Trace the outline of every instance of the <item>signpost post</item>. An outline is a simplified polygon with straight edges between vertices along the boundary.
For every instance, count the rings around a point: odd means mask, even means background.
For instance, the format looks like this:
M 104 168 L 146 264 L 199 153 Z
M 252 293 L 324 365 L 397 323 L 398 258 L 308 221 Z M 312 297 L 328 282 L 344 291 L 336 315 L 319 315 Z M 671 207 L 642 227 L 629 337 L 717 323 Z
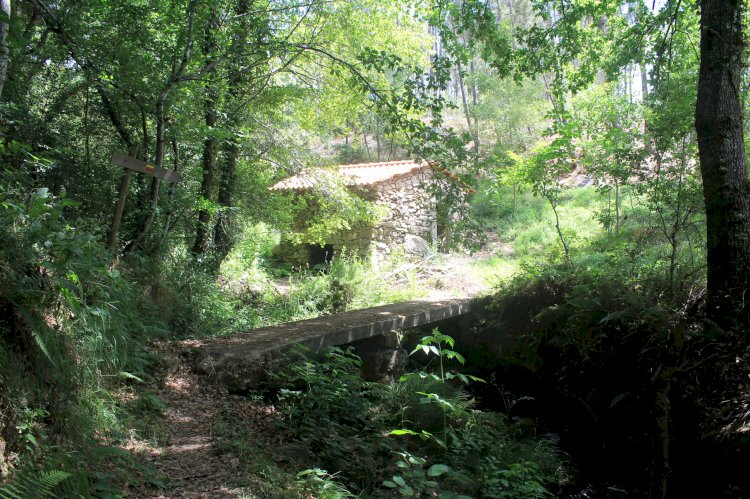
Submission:
M 167 182 L 178 183 L 182 181 L 182 177 L 177 171 L 165 169 L 129 156 L 118 153 L 114 153 L 111 159 L 112 163 L 124 167 L 125 171 L 121 179 L 118 198 L 116 205 L 111 228 L 107 242 L 107 248 L 114 252 L 120 224 L 125 204 L 130 179 L 133 171 L 166 180 Z

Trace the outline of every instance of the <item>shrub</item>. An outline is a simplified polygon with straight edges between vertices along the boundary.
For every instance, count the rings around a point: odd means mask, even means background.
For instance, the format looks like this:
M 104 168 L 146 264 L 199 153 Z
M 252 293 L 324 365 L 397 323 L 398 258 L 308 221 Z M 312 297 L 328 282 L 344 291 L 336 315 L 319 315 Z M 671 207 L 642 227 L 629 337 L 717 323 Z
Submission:
M 20 456 L 11 464 L 26 470 L 55 469 L 80 470 L 97 445 L 97 440 L 120 430 L 117 405 L 108 391 L 123 382 L 135 381 L 143 377 L 148 359 L 144 346 L 146 339 L 161 336 L 165 330 L 156 310 L 143 295 L 137 286 L 123 277 L 122 272 L 90 231 L 71 225 L 69 211 L 76 209 L 76 203 L 62 196 L 56 198 L 46 189 L 31 189 L 25 178 L 9 173 L 0 184 L 0 351 L 0 438 L 7 442 L 6 452 Z

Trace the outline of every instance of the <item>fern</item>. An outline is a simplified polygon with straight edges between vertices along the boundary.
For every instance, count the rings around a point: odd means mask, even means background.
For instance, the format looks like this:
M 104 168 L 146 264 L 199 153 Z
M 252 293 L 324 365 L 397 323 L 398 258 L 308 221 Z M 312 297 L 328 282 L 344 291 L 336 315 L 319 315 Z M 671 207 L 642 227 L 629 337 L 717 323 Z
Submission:
M 53 470 L 36 473 L 21 474 L 7 484 L 0 487 L 0 499 L 29 499 L 42 498 L 54 496 L 53 491 L 59 484 L 70 477 L 70 473 L 59 470 Z
M 20 305 L 16 304 L 16 310 L 26 322 L 30 330 L 32 336 L 37 346 L 47 359 L 54 365 L 56 365 L 49 351 L 45 340 L 44 333 L 49 331 L 47 324 L 43 321 L 33 312 Z

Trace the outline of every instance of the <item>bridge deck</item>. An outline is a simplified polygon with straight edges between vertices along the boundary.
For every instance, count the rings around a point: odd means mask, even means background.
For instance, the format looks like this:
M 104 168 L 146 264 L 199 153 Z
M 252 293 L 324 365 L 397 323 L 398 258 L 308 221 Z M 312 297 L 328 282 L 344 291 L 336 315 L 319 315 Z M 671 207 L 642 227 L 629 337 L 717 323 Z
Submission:
M 199 372 L 220 377 L 230 385 L 246 385 L 243 379 L 253 378 L 251 373 L 259 370 L 296 344 L 300 344 L 315 350 L 328 346 L 340 345 L 394 331 L 412 328 L 465 314 L 471 311 L 472 298 L 433 301 L 419 300 L 387 305 L 294 322 L 258 329 L 228 337 L 207 339 L 191 345 L 199 350 L 196 368 Z

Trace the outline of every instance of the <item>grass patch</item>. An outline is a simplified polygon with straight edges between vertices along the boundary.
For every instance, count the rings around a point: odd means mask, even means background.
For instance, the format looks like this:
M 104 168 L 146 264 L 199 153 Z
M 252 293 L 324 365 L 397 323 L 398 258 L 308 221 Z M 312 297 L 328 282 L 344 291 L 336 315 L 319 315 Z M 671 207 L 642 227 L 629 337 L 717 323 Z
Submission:
M 468 271 L 477 278 L 494 285 L 504 282 L 525 268 L 537 266 L 541 262 L 557 261 L 562 257 L 562 246 L 556 230 L 554 213 L 546 199 L 534 195 L 528 190 L 517 191 L 515 196 L 511 187 L 501 187 L 496 190 L 484 190 L 477 195 L 473 205 L 474 214 L 486 229 L 494 234 L 498 242 L 493 246 L 494 254 L 473 263 Z M 597 256 L 613 250 L 636 238 L 651 221 L 651 217 L 642 199 L 629 188 L 622 189 L 621 224 L 619 234 L 615 234 L 613 228 L 606 229 L 602 220 L 610 219 L 614 210 L 613 196 L 592 186 L 564 189 L 560 196 L 558 209 L 562 231 L 571 248 L 571 259 L 581 262 L 597 260 Z M 663 248 L 654 251 L 663 252 Z

